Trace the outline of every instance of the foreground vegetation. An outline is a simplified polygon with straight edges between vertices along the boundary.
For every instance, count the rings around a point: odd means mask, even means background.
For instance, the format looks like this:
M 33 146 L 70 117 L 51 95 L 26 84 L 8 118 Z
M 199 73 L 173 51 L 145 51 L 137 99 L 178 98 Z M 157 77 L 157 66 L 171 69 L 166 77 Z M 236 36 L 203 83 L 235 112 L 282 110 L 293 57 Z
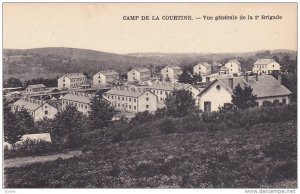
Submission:
M 206 187 L 244 188 L 275 187 L 279 184 L 283 184 L 287 181 L 293 181 L 296 188 L 297 167 L 296 156 L 296 121 L 280 123 L 267 123 L 255 125 L 249 128 L 227 129 L 213 132 L 206 130 L 201 132 L 175 133 L 164 135 L 159 135 L 141 139 L 100 145 L 90 148 L 84 155 L 65 160 L 59 159 L 55 161 L 42 164 L 33 164 L 25 167 L 5 169 L 6 186 L 10 188 L 37 187 L 108 187 L 112 188 L 119 187 L 195 187 L 199 188 Z

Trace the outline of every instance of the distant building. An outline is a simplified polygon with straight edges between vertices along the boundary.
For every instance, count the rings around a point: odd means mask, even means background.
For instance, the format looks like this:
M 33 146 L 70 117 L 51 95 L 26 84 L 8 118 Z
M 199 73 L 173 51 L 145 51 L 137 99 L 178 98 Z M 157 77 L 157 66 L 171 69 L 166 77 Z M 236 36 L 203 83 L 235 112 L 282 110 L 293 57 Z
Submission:
M 58 79 L 58 89 L 69 88 L 74 88 L 79 87 L 87 81 L 87 77 L 81 73 L 68 73 L 70 74 L 65 74 L 59 78 Z
M 12 107 L 12 112 L 14 112 L 22 110 L 26 110 L 34 119 L 34 121 L 38 121 L 44 119 L 42 118 L 47 118 L 52 119 L 58 111 L 57 107 L 55 107 L 51 105 L 47 102 L 31 98 L 22 98 L 15 102 Z
M 115 81 L 115 80 L 119 80 L 119 75 L 116 71 L 112 70 L 107 70 L 109 71 L 101 71 L 97 73 L 93 76 L 93 85 L 102 85 L 106 86 L 111 83 Z
M 190 84 L 177 83 L 165 82 L 156 82 L 149 86 L 145 86 L 144 89 L 150 91 L 158 97 L 158 102 L 164 102 L 166 98 L 170 95 L 172 91 L 176 90 L 180 90 L 183 89 L 191 92 L 194 99 L 195 97 L 195 100 L 197 96 L 200 92 L 200 89 Z
M 141 89 L 125 87 L 115 87 L 105 93 L 104 95 L 105 99 L 109 101 L 113 107 L 114 106 L 117 110 L 119 110 L 127 112 L 134 112 L 134 113 L 146 111 L 153 112 L 157 110 L 157 96 L 152 93 L 149 91 L 145 91 Z
M 34 85 L 28 85 L 27 89 L 26 87 L 26 92 L 30 93 L 34 92 L 45 91 L 46 90 L 46 86 L 43 84 L 36 84 Z
M 232 97 L 234 89 L 238 84 L 242 87 L 246 86 L 251 86 L 253 90 L 253 94 L 257 96 L 257 100 L 256 101 L 258 106 L 262 106 L 264 104 L 268 102 L 275 103 L 290 104 L 290 95 L 292 94 L 286 87 L 281 84 L 281 75 L 277 81 L 273 76 L 268 75 L 266 76 L 255 76 L 237 77 L 223 78 L 214 80 L 207 88 L 200 92 L 198 96 L 198 105 L 200 110 L 207 112 L 218 111 L 219 107 L 223 107 L 232 103 Z
M 68 105 L 71 105 L 76 107 L 78 111 L 79 111 L 87 115 L 90 110 L 90 106 L 91 100 L 92 99 L 94 95 L 89 94 L 80 92 L 70 92 L 61 98 L 62 102 L 62 110 L 65 110 Z
M 275 61 L 276 60 L 270 59 L 258 59 L 254 64 L 252 72 L 257 74 L 260 75 L 265 75 L 270 74 L 274 71 L 280 71 L 280 64 Z
M 239 74 L 241 71 L 241 66 L 240 62 L 236 59 L 232 59 L 234 60 L 231 60 L 225 64 L 225 67 L 227 67 L 229 72 L 229 74 Z
M 193 67 L 193 72 L 194 76 L 195 74 L 204 75 L 202 76 L 210 75 L 212 72 L 212 66 L 206 62 L 202 62 L 204 63 L 200 63 Z
M 178 66 L 168 66 L 164 67 L 161 71 L 162 79 L 164 80 L 168 80 L 172 82 L 174 82 L 179 79 L 177 78 L 183 73 L 182 69 Z
M 135 68 L 131 70 L 127 73 L 127 76 L 128 82 L 136 82 L 145 81 L 151 78 L 151 71 L 148 69 L 143 67 L 141 68 Z

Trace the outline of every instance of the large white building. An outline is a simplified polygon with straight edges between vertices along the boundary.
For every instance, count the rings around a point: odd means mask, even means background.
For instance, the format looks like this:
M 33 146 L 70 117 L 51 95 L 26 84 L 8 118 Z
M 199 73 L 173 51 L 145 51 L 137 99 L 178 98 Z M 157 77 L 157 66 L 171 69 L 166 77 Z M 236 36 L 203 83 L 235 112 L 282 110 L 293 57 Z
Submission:
M 252 72 L 257 74 L 260 75 L 265 75 L 270 74 L 274 71 L 280 71 L 280 64 L 275 61 L 276 60 L 270 59 L 258 59 L 254 64 Z
M 239 74 L 241 71 L 241 66 L 240 62 L 236 59 L 232 59 L 234 60 L 231 60 L 224 65 L 224 66 L 228 68 L 229 74 Z
M 36 84 L 34 85 L 28 85 L 27 89 L 26 87 L 26 92 L 29 93 L 36 92 L 45 91 L 46 90 L 46 86 L 43 84 Z
M 44 119 L 42 118 L 47 118 L 52 119 L 58 111 L 58 108 L 54 106 L 47 102 L 31 98 L 23 97 L 24 98 L 20 99 L 14 103 L 13 102 L 12 108 L 12 112 L 20 111 L 21 110 L 25 110 L 33 117 L 34 121 L 38 121 Z
M 93 76 L 93 85 L 101 85 L 106 86 L 111 83 L 115 81 L 115 80 L 119 80 L 119 75 L 116 71 L 112 70 L 108 70 L 104 71 L 101 71 L 97 73 Z
M 196 74 L 204 76 L 209 75 L 212 73 L 212 66 L 206 62 L 202 62 L 204 63 L 200 63 L 193 67 L 193 74 L 196 75 Z
M 174 82 L 179 79 L 177 78 L 183 73 L 182 69 L 178 66 L 168 66 L 164 67 L 161 71 L 162 78 L 163 80 L 167 80 L 173 82 Z
M 157 110 L 157 102 L 158 104 L 157 96 L 152 93 L 149 91 L 145 91 L 139 88 L 119 87 L 115 87 L 108 91 L 104 94 L 104 98 L 110 102 L 112 106 L 113 106 L 118 110 L 126 112 L 132 112 L 134 113 L 146 111 L 153 112 Z
M 257 76 L 237 77 L 223 78 L 214 80 L 207 88 L 200 92 L 198 96 L 198 105 L 200 110 L 208 112 L 217 111 L 222 107 L 232 103 L 232 98 L 233 92 L 236 86 L 240 85 L 242 87 L 246 86 L 251 86 L 253 90 L 253 94 L 257 96 L 257 105 L 260 106 L 268 102 L 275 103 L 289 104 L 291 92 L 287 88 L 281 84 L 281 76 L 277 81 L 273 76 L 267 75 L 265 76 Z
M 135 68 L 131 70 L 127 73 L 127 76 L 128 82 L 134 82 L 139 81 L 137 82 L 149 80 L 151 77 L 151 71 L 148 69 L 144 67 L 138 67 L 140 68 Z
M 87 81 L 87 77 L 81 73 L 68 73 L 70 74 L 65 74 L 62 76 L 58 78 L 58 89 L 71 88 L 75 88 L 79 87 Z
M 196 87 L 190 84 L 177 83 L 165 82 L 156 82 L 151 85 L 147 86 L 144 87 L 145 90 L 149 90 L 150 91 L 158 97 L 158 102 L 163 102 L 164 104 L 165 99 L 170 95 L 172 91 L 176 90 L 180 90 L 183 89 L 191 92 L 193 97 L 193 98 L 198 99 L 196 98 L 202 89 Z
M 65 110 L 68 105 L 71 105 L 76 107 L 78 111 L 79 111 L 87 115 L 90 110 L 90 106 L 91 100 L 93 97 L 93 95 L 85 93 L 72 91 L 73 92 L 70 92 L 61 98 L 62 102 L 62 110 Z

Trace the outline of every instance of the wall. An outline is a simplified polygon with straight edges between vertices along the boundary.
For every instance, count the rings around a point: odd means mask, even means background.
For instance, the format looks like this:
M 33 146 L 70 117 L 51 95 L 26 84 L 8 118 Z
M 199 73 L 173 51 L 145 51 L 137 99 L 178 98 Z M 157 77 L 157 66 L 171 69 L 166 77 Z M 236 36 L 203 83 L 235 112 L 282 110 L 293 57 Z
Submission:
M 157 110 L 157 96 L 153 94 L 149 91 L 146 92 L 140 96 L 139 95 L 138 102 L 138 112 L 142 112 L 148 110 L 149 112 L 153 112 Z M 146 108 L 146 105 L 149 105 L 149 108 Z M 148 96 L 148 102 L 146 99 Z
M 71 86 L 71 82 L 69 78 L 65 76 L 63 76 L 59 78 L 58 81 L 58 89 L 66 88 L 70 88 Z M 65 79 L 65 82 L 63 82 L 63 79 Z M 65 84 L 65 86 L 62 85 Z
M 230 93 L 226 90 L 225 89 L 218 81 L 212 85 L 208 90 L 199 97 L 198 96 L 199 108 L 200 110 L 204 110 L 204 102 L 206 101 L 210 101 L 211 103 L 211 111 L 218 111 L 219 109 L 219 107 L 223 107 L 224 105 L 224 103 L 231 103 L 232 98 Z M 220 90 L 219 90 L 215 87 L 218 85 L 220 85 Z

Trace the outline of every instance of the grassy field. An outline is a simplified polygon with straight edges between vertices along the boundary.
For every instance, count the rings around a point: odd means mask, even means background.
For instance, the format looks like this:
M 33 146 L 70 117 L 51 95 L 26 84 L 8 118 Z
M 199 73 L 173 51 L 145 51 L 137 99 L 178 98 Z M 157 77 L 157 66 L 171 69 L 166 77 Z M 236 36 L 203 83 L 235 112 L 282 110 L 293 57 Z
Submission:
M 295 121 L 280 123 L 265 123 L 255 125 L 247 129 L 227 129 L 223 131 L 209 132 L 209 131 L 185 133 L 178 133 L 148 137 L 140 139 L 100 145 L 80 156 L 64 160 L 60 159 L 50 162 L 29 165 L 24 167 L 12 168 L 5 168 L 5 186 L 9 188 L 53 188 L 94 187 L 101 188 L 105 187 L 114 188 L 142 188 L 146 187 L 157 188 L 176 188 L 180 187 L 189 188 L 205 188 L 209 187 L 220 188 L 254 188 L 265 187 L 270 188 L 280 187 L 295 188 L 297 175 L 297 126 Z

